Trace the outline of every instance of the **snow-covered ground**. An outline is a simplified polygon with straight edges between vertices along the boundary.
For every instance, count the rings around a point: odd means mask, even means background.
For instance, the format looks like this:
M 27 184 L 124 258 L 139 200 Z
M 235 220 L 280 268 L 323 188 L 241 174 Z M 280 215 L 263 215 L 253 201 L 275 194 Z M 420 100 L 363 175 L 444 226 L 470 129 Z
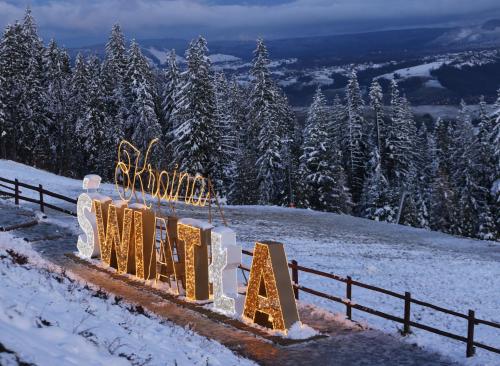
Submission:
M 421 77 L 431 77 L 431 71 L 440 68 L 444 63 L 441 61 L 435 61 L 437 62 L 432 62 L 415 66 L 413 67 L 405 68 L 393 71 L 393 72 L 381 75 L 377 78 L 385 78 L 391 80 L 393 79 L 395 74 L 397 74 L 398 78 Z
M 23 240 L 12 238 L 9 233 L 0 233 L 0 344 L 13 353 L 0 353 L 0 365 L 16 365 L 20 361 L 39 365 L 146 365 L 252 365 L 251 361 L 238 357 L 218 343 L 200 336 L 185 328 L 143 314 L 132 306 L 113 296 L 108 297 L 105 293 L 93 290 L 77 279 L 69 277 L 58 268 L 41 259 Z M 23 257 L 18 257 L 18 253 L 26 256 L 29 262 L 23 264 Z M 16 247 L 15 252 L 10 251 L 12 247 Z
M 461 238 L 435 232 L 362 219 L 349 216 L 298 209 L 254 206 L 226 206 L 224 210 L 231 226 L 236 230 L 238 241 L 247 249 L 252 249 L 254 241 L 271 239 L 283 242 L 289 259 L 295 259 L 302 265 L 344 276 L 350 275 L 353 279 L 398 292 L 410 291 L 414 298 L 464 313 L 471 309 L 476 310 L 476 316 L 482 319 L 500 321 L 500 243 Z M 37 185 L 41 183 L 48 189 L 76 198 L 81 191 L 81 181 L 62 177 L 9 161 L 0 161 L 0 176 Z M 499 365 L 500 355 L 478 349 L 475 357 L 465 360 L 465 344 L 413 328 L 413 334 L 406 338 L 410 342 L 415 342 L 427 348 L 441 352 L 469 365 Z M 412 320 L 465 336 L 467 321 L 412 304 Z M 399 316 L 403 316 L 403 301 L 385 295 L 354 287 L 353 300 L 358 303 Z M 299 282 L 305 286 L 341 297 L 345 297 L 345 284 L 300 272 Z M 361 320 L 375 327 L 391 333 L 397 333 L 401 325 L 354 310 L 353 315 L 354 320 Z M 498 348 L 500 344 L 500 331 L 480 325 L 475 330 L 476 340 Z M 320 298 L 301 293 L 301 300 L 338 312 L 345 312 L 344 306 Z M 207 218 L 207 211 L 179 207 L 178 214 L 183 217 Z M 53 212 L 50 216 L 77 229 L 76 219 Z M 113 184 L 104 184 L 102 192 L 116 197 Z M 248 265 L 250 258 L 244 256 Z

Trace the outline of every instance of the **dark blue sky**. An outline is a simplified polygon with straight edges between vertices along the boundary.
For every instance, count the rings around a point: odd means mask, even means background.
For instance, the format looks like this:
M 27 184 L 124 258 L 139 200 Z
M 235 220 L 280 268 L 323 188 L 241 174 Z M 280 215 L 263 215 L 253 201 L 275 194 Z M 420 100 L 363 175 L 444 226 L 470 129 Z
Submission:
M 495 17 L 500 18 L 500 0 L 253 0 L 48 0 L 0 0 L 0 27 L 21 17 L 27 4 L 31 6 L 44 38 L 54 37 L 67 46 L 91 44 L 105 40 L 113 23 L 120 22 L 128 38 L 189 38 L 203 33 L 210 39 L 252 39 L 259 35 L 269 38 L 277 38 L 359 32 L 408 27 L 461 25 L 484 21 Z

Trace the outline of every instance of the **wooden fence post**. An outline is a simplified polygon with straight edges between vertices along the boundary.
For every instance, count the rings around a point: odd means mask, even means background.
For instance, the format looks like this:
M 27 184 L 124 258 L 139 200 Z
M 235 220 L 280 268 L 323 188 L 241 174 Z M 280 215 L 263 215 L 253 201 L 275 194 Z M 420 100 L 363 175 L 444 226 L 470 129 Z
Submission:
M 346 296 L 349 301 L 349 304 L 346 304 L 346 317 L 350 320 L 352 320 L 352 310 L 350 302 L 351 302 L 352 298 L 352 280 L 350 276 L 347 276 L 346 289 Z
M 474 341 L 474 329 L 475 317 L 475 313 L 473 310 L 469 310 L 468 315 L 468 325 L 467 340 L 467 344 L 466 357 L 471 357 L 473 356 L 475 352 Z
M 299 284 L 298 272 L 298 268 L 297 267 L 298 263 L 295 259 L 291 261 L 292 265 L 292 282 L 298 286 Z M 294 286 L 293 288 L 294 290 L 294 295 L 296 300 L 300 299 L 299 298 L 299 290 L 298 288 Z
M 43 191 L 43 187 L 40 183 L 39 186 L 39 194 L 40 208 L 41 212 L 44 212 L 44 206 Z
M 411 296 L 410 292 L 405 292 L 405 296 L 404 301 L 405 299 L 404 310 L 404 320 L 403 331 L 403 335 L 408 335 L 410 332 L 410 321 L 411 301 Z
M 19 205 L 19 182 L 17 178 L 15 180 L 15 188 L 14 192 L 15 204 L 18 205 Z

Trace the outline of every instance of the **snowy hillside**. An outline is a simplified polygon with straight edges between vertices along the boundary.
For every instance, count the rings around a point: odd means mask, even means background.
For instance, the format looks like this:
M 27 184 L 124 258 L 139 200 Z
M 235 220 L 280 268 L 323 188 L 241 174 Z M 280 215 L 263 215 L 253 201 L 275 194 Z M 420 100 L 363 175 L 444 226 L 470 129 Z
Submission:
M 118 298 L 90 288 L 76 278 L 71 277 L 41 258 L 23 240 L 11 238 L 9 233 L 0 233 L 0 340 L 0 344 L 10 352 L 0 351 L 0 365 L 16 365 L 21 362 L 42 366 L 65 365 L 156 365 L 172 364 L 181 365 L 250 365 L 254 363 L 238 357 L 221 345 L 198 335 L 189 330 L 166 321 L 161 321 L 122 301 Z M 8 248 L 16 247 L 15 252 Z
M 225 206 L 224 211 L 232 227 L 236 230 L 238 240 L 245 249 L 252 249 L 256 240 L 273 239 L 284 243 L 289 261 L 294 258 L 301 265 L 344 276 L 350 275 L 354 279 L 398 292 L 410 291 L 414 298 L 464 313 L 474 308 L 477 317 L 488 320 L 499 321 L 500 299 L 496 290 L 500 288 L 500 243 L 461 238 L 435 232 L 329 213 L 322 213 L 309 210 L 256 206 Z M 0 163 L 0 176 L 33 184 L 42 183 L 47 189 L 75 197 L 81 192 L 81 181 L 62 177 L 3 159 Z M 460 361 L 464 361 L 465 344 L 422 331 L 413 330 L 413 334 L 405 339 L 409 342 L 415 342 L 423 346 L 449 355 Z M 466 321 L 413 305 L 412 316 L 416 321 L 461 335 L 466 335 Z M 372 307 L 398 316 L 402 315 L 403 301 L 354 287 L 353 298 L 356 303 Z M 302 273 L 299 279 L 300 284 L 337 296 L 345 297 L 345 284 Z M 391 333 L 397 334 L 400 325 L 353 310 L 353 320 L 364 321 L 373 326 Z M 476 340 L 498 347 L 499 332 L 479 325 L 476 330 Z M 313 303 L 327 309 L 343 313 L 346 309 L 341 305 L 302 293 L 301 301 Z M 477 356 L 467 361 L 469 365 L 494 365 L 498 360 L 498 355 L 477 349 Z M 48 217 L 78 230 L 76 219 L 52 211 Z M 184 217 L 207 218 L 207 212 L 178 207 L 178 215 Z M 115 197 L 113 184 L 105 184 L 102 191 Z M 245 262 L 250 263 L 247 256 Z

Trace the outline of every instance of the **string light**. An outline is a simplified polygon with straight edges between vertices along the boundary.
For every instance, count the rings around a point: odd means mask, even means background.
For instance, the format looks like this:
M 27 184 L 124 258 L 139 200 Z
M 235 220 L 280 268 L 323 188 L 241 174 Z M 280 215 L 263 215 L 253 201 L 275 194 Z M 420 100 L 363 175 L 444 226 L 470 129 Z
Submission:
M 111 241 L 111 243 L 107 243 L 107 247 L 113 247 L 115 250 L 117 262 L 117 269 L 119 273 L 126 273 L 127 271 L 129 247 L 131 236 L 133 212 L 131 209 L 124 207 L 118 207 L 114 205 L 110 205 L 108 211 L 107 231 L 106 236 L 106 241 Z M 122 224 L 121 237 L 118 221 L 118 210 L 121 210 Z
M 129 202 L 132 198 L 137 196 L 137 191 L 140 192 L 143 203 L 146 207 L 151 208 L 151 204 L 146 201 L 147 194 L 153 199 L 172 201 L 179 201 L 179 196 L 184 192 L 183 202 L 188 205 L 204 207 L 209 200 L 211 194 L 207 179 L 198 174 L 194 176 L 184 172 L 179 172 L 175 169 L 172 175 L 167 171 L 156 172 L 148 161 L 149 161 L 153 146 L 159 141 L 157 138 L 152 140 L 149 144 L 141 167 L 140 164 L 141 151 L 131 143 L 125 140 L 121 141 L 118 148 L 118 160 L 115 169 L 115 187 L 122 200 Z M 146 189 L 144 186 L 144 177 L 147 181 Z M 135 159 L 133 162 L 130 154 L 135 155 Z M 146 177 L 142 176 L 146 173 Z
M 95 214 L 92 210 L 92 200 L 104 197 L 95 192 L 99 187 L 101 180 L 100 176 L 93 174 L 84 176 L 82 187 L 87 191 L 79 195 L 77 202 L 77 216 L 78 222 L 85 235 L 78 235 L 77 248 L 81 257 L 90 258 L 100 255 L 100 249 Z M 92 193 L 88 191 L 92 189 Z
M 242 254 L 241 247 L 236 245 L 236 237 L 233 230 L 223 227 L 217 227 L 211 231 L 211 253 L 212 261 L 209 267 L 209 280 L 212 284 L 213 288 L 213 306 L 218 310 L 227 314 L 232 315 L 236 313 L 235 300 L 238 296 L 237 269 L 241 261 Z
M 189 300 L 207 300 L 209 297 L 208 274 L 208 253 L 207 242 L 211 238 L 206 236 L 211 231 L 179 222 L 178 225 L 178 235 L 180 240 L 184 242 L 185 266 L 185 282 L 186 298 Z M 195 223 L 195 220 L 190 220 L 190 222 Z
M 134 228 L 135 250 L 135 275 L 143 280 L 145 278 L 144 265 L 144 258 L 143 245 L 144 241 L 143 230 L 143 219 L 141 211 L 134 211 Z
M 93 211 L 95 212 L 98 235 L 100 248 L 101 260 L 108 265 L 111 265 L 111 256 L 112 248 L 108 244 L 106 237 L 106 232 L 104 218 L 107 220 L 107 214 L 111 199 L 104 202 L 94 199 L 93 202 Z
M 77 246 L 80 255 L 89 259 L 96 254 L 95 250 L 98 246 L 97 229 L 95 221 L 95 216 L 91 216 L 92 204 L 92 199 L 86 192 L 79 195 L 77 203 L 77 218 L 80 226 L 85 235 L 85 239 L 82 235 L 78 235 Z
M 274 329 L 286 332 L 299 318 L 294 297 L 285 253 L 283 244 L 275 242 L 257 242 L 255 245 L 244 308 L 244 316 L 254 322 L 261 325 L 271 327 Z

